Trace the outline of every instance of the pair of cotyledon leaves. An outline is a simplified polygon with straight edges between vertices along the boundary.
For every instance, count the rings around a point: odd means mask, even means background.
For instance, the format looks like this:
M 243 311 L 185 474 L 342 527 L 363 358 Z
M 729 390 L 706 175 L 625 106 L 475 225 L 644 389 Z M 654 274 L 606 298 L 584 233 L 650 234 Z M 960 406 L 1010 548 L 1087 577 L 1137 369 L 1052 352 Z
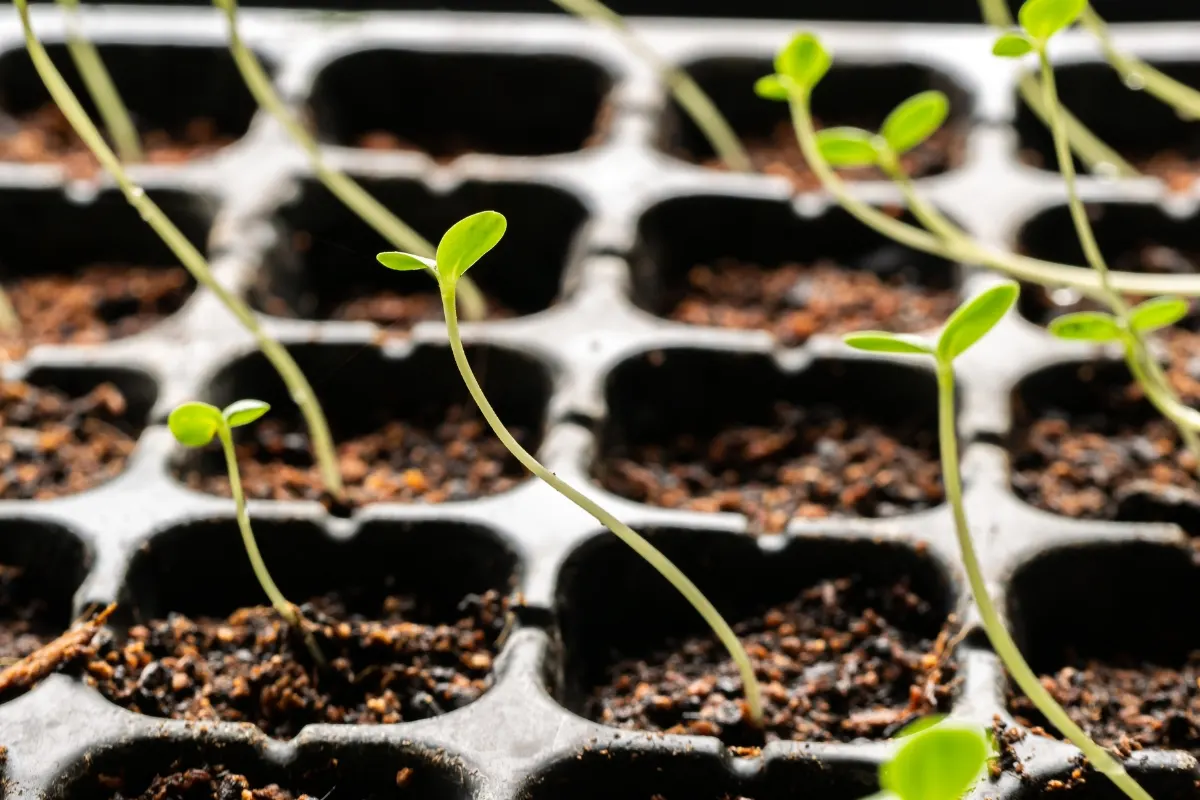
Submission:
M 1088 0 L 1028 0 L 1022 5 L 1018 16 L 1021 30 L 1006 33 L 1000 36 L 993 45 L 993 54 L 1008 58 L 1020 58 L 1036 50 L 1041 50 L 1052 37 L 1074 23 L 1087 8 Z
M 451 286 L 472 266 L 497 245 L 505 233 L 507 224 L 504 216 L 494 211 L 483 211 L 467 217 L 452 226 L 443 236 L 439 243 L 434 260 L 402 252 L 388 252 L 379 254 L 377 258 L 380 263 L 393 270 L 406 271 L 430 269 L 434 271 L 440 283 Z
M 168 419 L 168 427 L 176 439 L 181 443 L 190 447 L 202 447 L 210 443 L 222 428 L 230 429 L 249 424 L 264 415 L 271 408 L 268 404 L 260 400 L 247 399 L 234 402 L 222 410 L 204 402 L 190 402 L 182 404 L 172 411 Z

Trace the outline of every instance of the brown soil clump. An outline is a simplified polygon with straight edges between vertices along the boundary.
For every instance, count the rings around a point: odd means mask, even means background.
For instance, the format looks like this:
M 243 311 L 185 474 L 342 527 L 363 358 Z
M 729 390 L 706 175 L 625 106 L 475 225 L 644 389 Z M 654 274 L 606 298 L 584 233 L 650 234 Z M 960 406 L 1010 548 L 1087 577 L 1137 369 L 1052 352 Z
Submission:
M 586 711 L 593 718 L 621 728 L 719 736 L 728 745 L 760 744 L 774 740 L 833 741 L 887 738 L 913 719 L 949 708 L 956 685 L 956 665 L 948 652 L 948 625 L 934 641 L 910 631 L 935 627 L 933 606 L 902 582 L 889 586 L 871 586 L 856 578 L 823 582 L 803 592 L 796 600 L 734 626 L 762 681 L 765 710 L 765 731 L 754 728 L 748 720 L 739 672 L 722 645 L 712 636 L 689 638 L 647 658 L 619 661 L 608 670 L 610 683 L 596 689 Z
M 222 766 L 210 767 L 206 766 L 155 776 L 147 787 L 141 792 L 131 791 L 120 785 L 124 782 L 118 777 L 101 776 L 101 780 L 107 783 L 114 783 L 121 787 L 111 796 L 111 800 L 320 800 L 307 794 L 294 794 L 276 784 L 257 786 L 243 775 L 228 771 Z

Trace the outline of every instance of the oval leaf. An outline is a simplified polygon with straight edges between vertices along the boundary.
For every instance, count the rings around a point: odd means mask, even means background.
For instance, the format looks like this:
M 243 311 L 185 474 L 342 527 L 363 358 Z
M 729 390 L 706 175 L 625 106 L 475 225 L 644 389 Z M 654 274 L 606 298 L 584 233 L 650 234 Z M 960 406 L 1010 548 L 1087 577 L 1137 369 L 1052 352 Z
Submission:
M 1026 32 L 1035 40 L 1044 43 L 1057 33 L 1073 24 L 1083 12 L 1089 0 L 1027 0 L 1019 11 L 1019 20 Z
M 507 222 L 504 216 L 494 211 L 484 211 L 467 217 L 454 225 L 446 232 L 438 246 L 436 260 L 441 275 L 455 281 L 497 244 L 505 234 Z
M 203 447 L 212 441 L 222 423 L 221 410 L 209 404 L 200 402 L 188 402 L 177 407 L 169 414 L 168 427 L 176 440 L 187 447 Z
M 873 141 L 873 135 L 866 131 L 857 128 L 842 127 L 824 129 L 817 132 L 816 137 L 818 148 L 822 156 L 832 167 L 858 167 L 874 165 L 878 162 L 879 154 Z
M 381 264 L 390 269 L 400 271 L 408 271 L 428 269 L 436 272 L 436 264 L 434 260 L 403 252 L 385 252 L 377 255 L 377 259 Z
M 959 800 L 971 788 L 984 772 L 989 751 L 987 738 L 982 727 L 944 723 L 904 738 L 893 757 L 880 768 L 880 784 L 886 790 L 895 794 L 902 800 Z
M 793 81 L 799 89 L 809 91 L 816 86 L 828 71 L 832 63 L 832 57 L 815 35 L 806 32 L 795 35 L 791 41 L 780 50 L 775 59 L 775 72 Z
M 949 363 L 966 351 L 988 333 L 1012 307 L 1019 295 L 1019 286 L 1014 282 L 1008 281 L 989 288 L 958 308 L 946 323 L 937 345 L 937 355 L 940 361 Z
M 270 405 L 262 401 L 250 399 L 235 401 L 225 408 L 222 413 L 226 421 L 231 428 L 243 426 L 253 422 L 261 417 L 270 410 Z
M 1130 311 L 1129 322 L 1131 329 L 1139 333 L 1149 332 L 1173 325 L 1187 316 L 1190 310 L 1189 302 L 1180 297 L 1160 297 L 1145 301 Z
M 878 331 L 864 331 L 845 335 L 842 340 L 849 346 L 862 351 L 887 353 L 933 355 L 933 349 L 914 337 L 904 336 Z
M 902 154 L 922 143 L 940 128 L 949 115 L 949 99 L 942 91 L 930 90 L 918 94 L 904 101 L 891 112 L 885 120 L 880 132 L 895 153 Z
M 993 45 L 992 51 L 994 55 L 1007 58 L 1020 58 L 1033 51 L 1033 45 L 1026 36 L 1020 33 L 1006 33 L 999 37 Z
M 1108 314 L 1100 312 L 1078 312 L 1061 316 L 1051 321 L 1048 327 L 1049 333 L 1061 339 L 1101 343 L 1114 341 L 1121 337 L 1121 331 L 1116 319 Z
M 773 74 L 759 78 L 756 82 L 754 88 L 756 94 L 765 99 L 779 101 L 786 101 L 790 98 L 788 91 L 778 75 Z

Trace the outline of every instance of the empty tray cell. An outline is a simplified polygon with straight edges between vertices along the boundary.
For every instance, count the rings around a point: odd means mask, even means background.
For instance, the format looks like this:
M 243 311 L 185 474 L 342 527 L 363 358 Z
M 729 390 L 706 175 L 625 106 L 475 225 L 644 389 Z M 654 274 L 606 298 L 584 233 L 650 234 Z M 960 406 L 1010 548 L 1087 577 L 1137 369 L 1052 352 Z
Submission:
M 424 272 L 401 273 L 384 268 L 375 258 L 377 253 L 396 249 L 328 193 L 319 183 L 305 182 L 296 201 L 280 210 L 280 221 L 285 233 L 256 292 L 255 302 L 262 311 L 281 316 L 373 322 L 396 332 L 405 332 L 418 322 L 444 319 L 436 282 Z M 535 184 L 468 182 L 447 195 L 435 194 L 415 181 L 371 181 L 363 184 L 375 197 L 434 244 L 448 228 L 461 219 L 484 208 L 504 213 L 509 223 L 504 239 L 469 274 L 489 298 L 489 318 L 500 319 L 539 312 L 549 307 L 559 295 L 562 276 L 575 251 L 575 240 L 588 214 L 577 197 L 549 186 Z
M 47 368 L 34 371 L 25 381 L 0 381 L 0 499 L 42 500 L 88 490 L 121 474 L 150 413 L 157 391 L 151 377 L 133 370 Z
M 900 63 L 872 65 L 842 65 L 834 67 L 814 91 L 812 106 L 817 127 L 851 125 L 876 130 L 896 104 L 924 90 L 938 89 L 949 95 L 952 115 L 940 131 L 901 159 L 906 170 L 915 177 L 937 174 L 958 165 L 963 159 L 965 137 L 972 105 L 965 91 L 948 77 L 928 67 Z M 788 178 L 800 191 L 819 188 L 819 180 L 811 173 L 801 153 L 789 117 L 787 104 L 759 98 L 754 92 L 755 80 L 774 71 L 769 60 L 745 58 L 720 58 L 701 61 L 684 66 L 723 112 L 747 149 L 756 170 Z M 670 153 L 711 167 L 724 168 L 703 135 L 674 102 L 664 120 L 663 146 Z M 859 179 L 883 179 L 883 174 L 874 169 L 844 170 L 844 177 Z
M 1032 667 L 1074 720 L 1100 745 L 1125 752 L 1145 748 L 1181 749 L 1200 754 L 1200 630 L 1195 586 L 1198 570 L 1190 549 L 1133 542 L 1055 549 L 1017 570 L 1013 579 L 1008 609 L 1018 640 Z M 1009 706 L 1020 720 L 1052 730 L 1024 696 L 1010 689 Z M 1121 586 L 1117 593 L 1101 588 Z
M 684 323 L 769 331 L 785 345 L 799 345 L 815 334 L 877 329 L 899 332 L 921 332 L 938 326 L 957 305 L 957 276 L 950 263 L 913 251 L 869 231 L 843 211 L 835 208 L 814 219 L 799 217 L 788 202 L 695 195 L 666 201 L 649 210 L 641 220 L 639 246 L 635 261 L 638 303 L 654 313 Z
M 353 505 L 382 501 L 435 503 L 473 499 L 506 491 L 525 479 L 526 473 L 492 433 L 468 394 L 447 347 L 422 346 L 403 359 L 388 359 L 375 347 L 355 345 L 304 345 L 291 349 L 296 361 L 311 382 L 329 420 L 337 447 L 348 500 Z M 237 432 L 243 484 L 248 497 L 262 499 L 322 499 L 324 487 L 312 455 L 307 430 L 277 376 L 261 354 L 256 353 L 231 364 L 212 381 L 209 400 L 222 406 L 239 398 L 258 398 L 274 406 L 264 419 Z M 533 452 L 541 441 L 550 386 L 544 366 L 523 355 L 489 346 L 468 347 L 467 355 L 496 411 L 526 448 Z M 184 480 L 195 489 L 227 495 L 230 489 L 219 447 L 190 452 L 180 466 Z
M 505 626 L 508 593 L 516 571 L 515 555 L 490 531 L 458 523 L 370 522 L 351 540 L 334 541 L 312 524 L 255 519 L 254 526 L 263 557 L 280 588 L 311 624 L 312 638 L 327 663 L 319 669 L 303 639 L 271 607 L 250 566 L 233 518 L 185 524 L 154 537 L 133 559 L 120 611 L 131 624 L 102 642 L 86 670 L 87 681 L 114 702 L 133 711 L 157 717 L 251 722 L 273 737 L 290 738 L 312 723 L 388 724 L 435 716 L 468 705 L 490 687 L 497 638 Z
M 711 351 L 682 349 L 653 352 L 628 360 L 615 369 L 607 381 L 608 421 L 602 432 L 594 476 L 610 491 L 650 505 L 693 510 L 738 512 L 747 515 L 752 532 L 780 532 L 790 520 L 844 516 L 887 517 L 932 507 L 943 499 L 935 436 L 935 383 L 931 374 L 917 368 L 879 361 L 821 359 L 797 373 L 785 374 L 767 357 Z
M 0 189 L 0 216 L 21 221 L 21 234 L 0 238 L 0 279 L 21 325 L 18 331 L 0 335 L 0 353 L 7 361 L 22 358 L 30 346 L 48 344 L 90 345 L 145 332 L 181 308 L 195 287 L 193 279 L 117 190 L 104 190 L 91 202 L 77 203 L 56 190 Z M 163 190 L 150 195 L 193 243 L 202 249 L 215 211 L 213 204 L 195 195 Z
M 503 54 L 480 52 L 439 52 L 415 50 L 369 50 L 342 57 L 321 71 L 313 89 L 312 106 L 320 137 L 338 144 L 382 150 L 417 150 L 439 160 L 451 160 L 467 153 L 533 156 L 575 151 L 602 137 L 600 110 L 613 81 L 597 63 L 562 54 Z M 394 76 L 386 91 L 379 89 L 378 76 Z
M 744 706 L 742 682 L 736 666 L 693 608 L 652 568 L 616 538 L 601 534 L 574 553 L 562 569 L 557 591 L 566 662 L 564 700 L 569 707 L 591 718 L 621 728 L 719 736 L 729 746 L 751 746 L 774 740 L 843 741 L 887 738 L 913 719 L 951 706 L 957 670 L 946 645 L 953 632 L 948 617 L 955 601 L 943 568 L 929 556 L 899 545 L 840 539 L 791 539 L 777 552 L 767 553 L 751 538 L 699 530 L 657 530 L 648 536 L 696 583 L 735 628 L 763 684 L 766 731 L 751 726 Z
M 99 53 L 139 132 L 148 162 L 162 164 L 175 164 L 211 155 L 245 134 L 257 106 L 244 84 L 226 47 L 159 45 L 98 44 Z M 25 50 L 14 50 L 0 57 L 0 132 L 0 160 L 61 163 L 76 177 L 90 177 L 101 170 L 91 154 L 50 99 Z M 64 44 L 50 44 L 46 48 L 93 119 L 99 119 Z
M 1184 120 L 1169 106 L 1144 91 L 1131 90 L 1107 63 L 1078 63 L 1056 67 L 1056 78 L 1062 103 L 1099 137 L 1139 170 L 1166 180 L 1174 189 L 1185 189 L 1193 184 L 1200 170 L 1200 122 Z M 1017 122 L 1023 160 L 1034 166 L 1057 171 L 1057 162 L 1049 129 L 1020 101 Z M 1200 86 L 1200 62 L 1153 63 L 1162 71 L 1190 86 Z

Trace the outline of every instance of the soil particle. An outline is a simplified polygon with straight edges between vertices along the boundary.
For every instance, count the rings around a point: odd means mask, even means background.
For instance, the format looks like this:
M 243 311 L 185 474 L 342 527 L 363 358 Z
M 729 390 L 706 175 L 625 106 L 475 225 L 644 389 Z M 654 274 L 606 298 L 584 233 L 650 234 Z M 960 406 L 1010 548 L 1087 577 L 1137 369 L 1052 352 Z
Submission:
M 318 800 L 306 794 L 294 794 L 275 784 L 258 786 L 242 775 L 228 771 L 222 766 L 209 767 L 205 766 L 156 776 L 141 793 L 127 790 L 122 786 L 111 796 L 111 800 Z
M 1024 730 L 1015 726 L 1007 725 L 1000 715 L 995 715 L 993 719 L 992 732 L 998 751 L 997 756 L 989 761 L 989 772 L 992 778 L 997 778 L 1005 772 L 1018 774 L 1024 777 L 1025 773 L 1024 767 L 1018 758 L 1015 745 L 1025 738 L 1026 734 Z
M 4 288 L 21 324 L 19 334 L 0 338 L 0 357 L 10 360 L 22 358 L 28 347 L 38 344 L 97 344 L 142 332 L 180 309 L 191 291 L 191 279 L 184 268 L 151 268 L 120 265 L 99 264 L 87 267 L 72 275 L 42 275 L 6 282 Z
M 135 427 L 128 421 L 126 399 L 112 384 L 102 384 L 81 397 L 71 397 L 56 390 L 21 382 L 6 382 L 0 385 L 0 499 L 47 499 L 90 489 L 120 474 L 135 445 Z
M 803 409 L 783 403 L 776 408 L 774 424 L 766 426 L 736 426 L 711 436 L 686 434 L 666 443 L 619 448 L 603 463 L 598 477 L 607 489 L 636 501 L 663 507 L 713 512 L 722 511 L 746 514 L 753 532 L 781 533 L 791 518 L 815 519 L 838 515 L 886 517 L 930 508 L 943 500 L 943 492 L 933 433 L 911 424 L 887 429 L 828 405 Z
M 957 684 L 956 665 L 948 649 L 952 619 L 934 641 L 910 631 L 929 627 L 935 613 L 930 603 L 912 591 L 905 581 L 882 587 L 855 578 L 826 581 L 805 591 L 796 600 L 734 626 L 762 681 L 766 731 L 755 729 L 748 720 L 739 672 L 721 644 L 711 636 L 691 638 L 643 659 L 621 660 L 609 669 L 609 683 L 596 688 L 586 711 L 592 718 L 621 728 L 716 736 L 728 745 L 760 744 L 774 740 L 833 741 L 887 738 L 913 719 L 948 709 Z
M 388 724 L 431 717 L 468 705 L 489 689 L 496 642 L 505 625 L 507 603 L 496 591 L 464 599 L 459 620 L 449 624 L 419 621 L 432 616 L 410 597 L 387 597 L 367 614 L 351 613 L 339 595 L 320 596 L 301 607 L 328 666 L 317 670 L 306 647 L 270 607 L 241 608 L 225 619 L 189 618 L 179 614 L 132 627 L 121 642 L 110 635 L 98 640 L 94 655 L 84 666 L 87 681 L 113 702 L 134 712 L 173 719 L 250 722 L 275 738 L 293 738 L 304 725 L 317 723 Z
M 725 259 L 712 265 L 697 265 L 688 274 L 688 291 L 668 316 L 677 321 L 699 325 L 771 331 L 784 345 L 800 345 L 816 333 L 835 333 L 869 329 L 908 333 L 929 330 L 944 321 L 957 306 L 957 294 L 953 289 L 937 290 L 921 287 L 908 275 L 882 276 L 870 271 L 844 269 L 831 262 L 818 262 L 812 265 L 788 264 L 772 269 Z

